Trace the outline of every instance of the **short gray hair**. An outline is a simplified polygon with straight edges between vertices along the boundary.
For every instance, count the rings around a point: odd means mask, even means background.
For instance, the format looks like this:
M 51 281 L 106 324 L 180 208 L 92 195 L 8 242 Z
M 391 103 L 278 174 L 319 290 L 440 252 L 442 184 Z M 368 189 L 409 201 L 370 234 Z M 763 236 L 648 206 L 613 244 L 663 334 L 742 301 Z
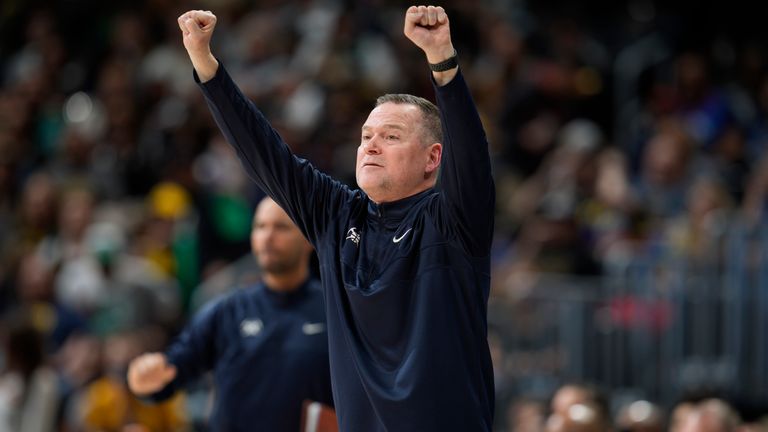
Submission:
M 408 94 L 386 94 L 377 98 L 376 103 L 376 107 L 386 103 L 403 104 L 416 106 L 421 112 L 424 120 L 422 125 L 423 131 L 423 136 L 425 140 L 424 145 L 443 142 L 443 136 L 439 110 L 436 105 L 426 99 L 416 96 Z

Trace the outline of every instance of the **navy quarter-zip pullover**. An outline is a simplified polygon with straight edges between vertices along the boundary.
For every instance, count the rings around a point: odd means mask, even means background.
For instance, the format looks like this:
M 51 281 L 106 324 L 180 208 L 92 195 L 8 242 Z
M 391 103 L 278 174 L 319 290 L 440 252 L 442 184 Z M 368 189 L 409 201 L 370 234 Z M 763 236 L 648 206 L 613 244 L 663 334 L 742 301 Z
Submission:
M 170 396 L 177 390 L 209 371 L 213 372 L 215 387 L 215 405 L 210 421 L 211 430 L 219 432 L 298 432 L 300 428 L 302 402 L 308 399 L 332 405 L 326 324 L 322 291 L 317 281 L 309 280 L 293 292 L 275 292 L 261 284 L 229 294 L 205 306 L 166 351 L 169 362 L 177 367 L 177 377 L 151 399 L 161 400 Z
M 333 394 L 342 432 L 491 431 L 494 401 L 493 372 L 487 341 L 487 305 L 490 283 L 490 248 L 493 229 L 494 191 L 487 141 L 477 111 L 460 71 L 450 83 L 435 89 L 444 135 L 440 182 L 436 187 L 395 202 L 376 205 L 361 190 L 353 190 L 323 174 L 305 160 L 295 156 L 250 100 L 244 97 L 220 63 L 216 76 L 200 86 L 215 120 L 254 181 L 286 211 L 318 251 L 326 306 Z

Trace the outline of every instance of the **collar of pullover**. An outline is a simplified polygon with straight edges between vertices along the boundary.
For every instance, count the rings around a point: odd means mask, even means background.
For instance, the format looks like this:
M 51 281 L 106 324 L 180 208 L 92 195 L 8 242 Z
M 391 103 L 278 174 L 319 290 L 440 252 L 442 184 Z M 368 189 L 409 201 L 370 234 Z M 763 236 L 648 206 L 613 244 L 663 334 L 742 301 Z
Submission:
M 289 291 L 274 291 L 264 284 L 264 289 L 271 301 L 280 306 L 286 306 L 299 301 L 307 295 L 310 279 L 308 278 L 300 285 L 296 289 Z
M 368 206 L 368 210 L 369 216 L 386 221 L 398 221 L 402 220 L 415 203 L 434 192 L 434 188 L 430 188 L 421 192 L 411 196 L 395 201 L 378 204 L 375 203 L 369 199 Z

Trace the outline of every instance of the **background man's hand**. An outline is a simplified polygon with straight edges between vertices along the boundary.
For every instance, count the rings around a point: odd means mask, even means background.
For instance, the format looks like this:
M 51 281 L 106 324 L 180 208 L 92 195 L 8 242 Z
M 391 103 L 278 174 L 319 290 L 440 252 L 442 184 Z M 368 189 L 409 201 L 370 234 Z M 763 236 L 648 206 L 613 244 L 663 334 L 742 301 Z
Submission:
M 170 382 L 175 378 L 177 372 L 176 367 L 168 363 L 165 355 L 160 353 L 148 353 L 140 356 L 131 361 L 128 371 L 127 378 L 129 387 L 132 392 L 139 396 L 143 396 L 151 394 L 161 390 Z

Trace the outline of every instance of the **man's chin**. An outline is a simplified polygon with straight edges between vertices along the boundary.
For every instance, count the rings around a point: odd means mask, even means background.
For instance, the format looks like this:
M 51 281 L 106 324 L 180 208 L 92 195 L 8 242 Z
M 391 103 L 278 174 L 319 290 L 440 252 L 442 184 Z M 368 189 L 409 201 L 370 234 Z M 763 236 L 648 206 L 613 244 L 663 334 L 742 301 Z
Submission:
M 357 177 L 358 187 L 362 190 L 368 194 L 376 191 L 377 190 L 381 189 L 381 185 L 382 181 L 377 178 L 373 178 L 367 175 L 361 175 Z
M 357 184 L 360 189 L 367 193 L 367 191 L 371 189 L 371 186 L 369 181 L 363 177 L 358 176 L 356 179 Z
M 300 261 L 287 256 L 279 260 L 271 260 L 264 263 L 260 263 L 260 267 L 263 272 L 278 275 L 290 274 L 296 272 L 300 267 Z
M 268 260 L 266 261 L 260 261 L 259 264 L 260 268 L 265 272 L 270 273 L 274 273 L 279 272 L 282 268 L 283 267 L 279 262 L 271 261 L 273 260 Z

